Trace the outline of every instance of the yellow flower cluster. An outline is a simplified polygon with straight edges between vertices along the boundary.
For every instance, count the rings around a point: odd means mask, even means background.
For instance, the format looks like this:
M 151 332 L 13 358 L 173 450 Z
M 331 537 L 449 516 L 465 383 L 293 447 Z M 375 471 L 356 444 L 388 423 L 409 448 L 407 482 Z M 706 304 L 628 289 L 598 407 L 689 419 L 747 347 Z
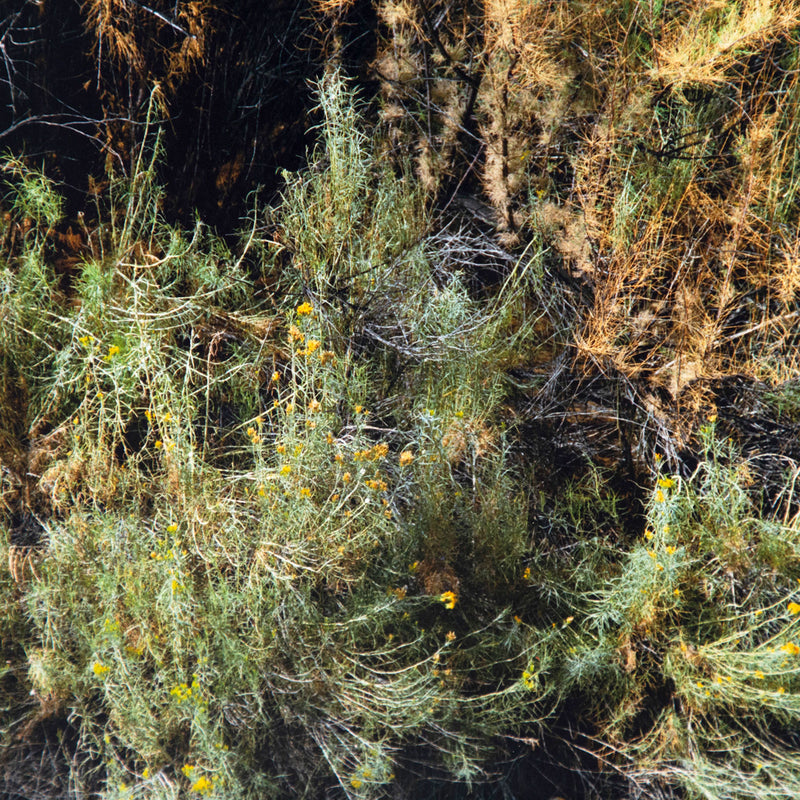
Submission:
M 379 491 L 386 491 L 388 487 L 387 483 L 385 481 L 378 479 L 374 480 L 367 480 L 365 483 L 367 487 Z
M 400 454 L 399 459 L 399 463 L 401 467 L 409 466 L 414 460 L 414 456 L 412 452 L 405 450 Z
M 119 622 L 110 618 L 106 618 L 104 621 L 104 631 L 107 633 L 115 633 L 120 630 L 120 626 Z
M 302 356 L 309 356 L 313 354 L 320 346 L 319 340 L 309 339 L 306 348 L 297 350 L 297 355 Z
M 793 642 L 787 642 L 781 647 L 781 651 L 785 652 L 791 655 L 796 655 L 800 654 L 800 646 Z
M 203 775 L 196 777 L 198 770 L 195 764 L 185 764 L 180 771 L 190 780 L 192 780 L 191 790 L 205 796 L 210 795 L 214 788 L 217 781 L 216 775 L 209 778 Z
M 297 307 L 296 312 L 297 316 L 310 315 L 313 311 L 313 307 L 310 303 L 306 301 Z
M 374 461 L 384 459 L 388 455 L 389 449 L 388 444 L 384 443 L 379 443 L 368 449 L 357 451 L 354 454 L 354 460 L 359 461 L 363 460 Z
M 787 611 L 792 615 L 797 615 L 800 611 L 800 604 L 794 602 L 790 602 L 787 607 Z
M 184 682 L 177 685 L 170 690 L 170 695 L 174 696 L 180 701 L 185 701 L 190 699 L 194 693 L 200 689 L 197 676 L 195 673 L 191 685 Z
M 455 593 L 451 591 L 446 591 L 440 595 L 439 599 L 445 606 L 448 610 L 452 610 L 455 606 L 457 601 L 457 597 Z
M 92 670 L 95 675 L 99 677 L 103 677 L 109 672 L 111 668 L 99 661 L 95 661 L 92 667 Z
M 209 780 L 206 776 L 202 776 L 194 781 L 191 787 L 192 791 L 200 793 L 202 795 L 209 795 L 214 788 L 214 784 L 213 780 Z
M 526 669 L 522 674 L 522 679 L 523 683 L 527 689 L 531 689 L 535 688 L 534 675 Z

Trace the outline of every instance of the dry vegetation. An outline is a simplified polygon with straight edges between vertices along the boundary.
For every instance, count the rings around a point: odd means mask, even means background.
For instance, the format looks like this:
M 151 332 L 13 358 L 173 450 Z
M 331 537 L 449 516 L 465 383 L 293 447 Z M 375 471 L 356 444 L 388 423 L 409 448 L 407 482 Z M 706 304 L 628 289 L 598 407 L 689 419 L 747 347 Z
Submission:
M 323 797 L 531 797 L 531 785 L 572 798 L 754 800 L 800 796 L 800 504 L 795 496 L 800 467 L 800 5 L 790 2 L 528 2 L 524 0 L 316 0 L 286 26 L 303 25 L 295 46 L 330 63 L 314 84 L 313 145 L 302 170 L 283 173 L 280 196 L 251 195 L 239 232 L 222 237 L 202 223 L 178 225 L 158 176 L 192 82 L 228 86 L 225 21 L 252 19 L 240 5 L 89 0 L 79 7 L 93 71 L 85 76 L 103 112 L 91 124 L 106 161 L 73 216 L 47 169 L 21 152 L 6 155 L 0 248 L 0 664 L 0 758 L 5 796 L 34 798 Z M 221 200 L 247 187 L 260 144 L 231 148 L 209 176 Z M 21 0 L 0 28 L 11 99 L 21 105 L 14 48 L 30 5 Z M 267 83 L 254 32 L 241 42 L 242 102 Z M 372 106 L 346 72 L 372 78 Z M 211 102 L 198 105 L 198 120 L 211 123 Z M 276 135 L 286 121 L 252 124 Z M 188 183 L 199 188 L 199 148 Z

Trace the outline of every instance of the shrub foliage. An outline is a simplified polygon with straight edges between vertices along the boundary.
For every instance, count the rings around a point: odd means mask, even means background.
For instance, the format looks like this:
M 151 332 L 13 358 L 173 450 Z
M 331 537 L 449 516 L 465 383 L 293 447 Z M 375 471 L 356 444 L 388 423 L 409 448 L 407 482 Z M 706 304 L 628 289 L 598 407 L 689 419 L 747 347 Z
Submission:
M 800 796 L 797 730 L 800 713 L 800 544 L 795 461 L 747 451 L 729 439 L 733 415 L 719 412 L 700 376 L 740 369 L 774 381 L 794 376 L 797 229 L 796 118 L 781 110 L 796 94 L 796 9 L 768 2 L 670 10 L 668 4 L 589 4 L 575 17 L 547 4 L 485 2 L 481 40 L 470 12 L 421 1 L 378 4 L 387 39 L 377 62 L 384 80 L 384 125 L 371 137 L 354 88 L 333 68 L 316 84 L 318 142 L 302 172 L 284 174 L 283 195 L 266 208 L 256 193 L 237 240 L 220 238 L 198 220 L 191 230 L 167 222 L 156 171 L 162 155 L 158 90 L 153 90 L 130 171 L 94 186 L 95 220 L 80 261 L 65 263 L 55 247 L 64 204 L 45 172 L 9 155 L 0 284 L 0 469 L 3 695 L 0 724 L 9 793 L 50 796 L 27 743 L 59 724 L 52 780 L 72 797 L 400 797 L 451 782 L 474 795 L 513 791 L 515 771 L 563 745 L 598 756 L 604 770 L 574 759 L 587 791 L 718 799 Z M 486 147 L 480 178 L 501 236 L 495 240 L 462 218 L 431 214 L 431 198 L 449 203 L 468 122 L 477 119 Z M 559 439 L 584 416 L 601 426 L 608 416 L 629 468 L 625 476 L 594 455 L 591 426 L 582 444 Z M 796 379 L 760 393 L 757 407 L 796 435 Z M 570 164 L 554 165 L 568 126 L 584 131 Z M 590 115 L 606 114 L 592 127 L 560 89 L 567 72 Z M 587 388 L 617 382 L 611 411 Z M 345 14 L 347 3 L 316 3 L 319 17 Z M 541 137 L 536 153 L 523 148 L 531 125 Z

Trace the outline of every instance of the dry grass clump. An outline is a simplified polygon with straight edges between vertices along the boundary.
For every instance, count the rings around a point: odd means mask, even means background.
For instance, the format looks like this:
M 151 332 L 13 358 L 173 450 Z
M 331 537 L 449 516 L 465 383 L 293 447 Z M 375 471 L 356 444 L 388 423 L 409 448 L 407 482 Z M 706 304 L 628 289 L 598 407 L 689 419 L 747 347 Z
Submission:
M 580 284 L 578 360 L 589 372 L 609 369 L 667 391 L 676 399 L 695 380 L 741 371 L 759 378 L 786 377 L 786 354 L 793 349 L 797 304 L 792 227 L 797 218 L 796 44 L 800 21 L 796 5 L 783 3 L 687 4 L 668 8 L 639 3 L 535 5 L 506 1 L 483 3 L 481 14 L 461 13 L 452 2 L 384 4 L 380 8 L 388 27 L 376 70 L 384 80 L 388 124 L 416 151 L 423 186 L 447 207 L 458 190 L 479 189 L 497 211 L 496 230 L 507 243 L 526 241 L 526 231 L 540 230 L 573 280 Z

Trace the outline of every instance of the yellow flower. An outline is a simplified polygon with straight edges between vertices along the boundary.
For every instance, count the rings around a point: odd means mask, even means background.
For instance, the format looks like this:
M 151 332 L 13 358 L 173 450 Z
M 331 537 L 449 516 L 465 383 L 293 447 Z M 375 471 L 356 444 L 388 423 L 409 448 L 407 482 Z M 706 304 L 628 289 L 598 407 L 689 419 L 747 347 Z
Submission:
M 760 670 L 756 670 L 754 673 L 755 678 L 761 680 L 763 680 L 765 676 L 764 677 L 764 673 Z
M 116 355 L 120 353 L 120 347 L 116 345 L 110 345 L 106 359 L 106 360 L 110 360 L 112 358 Z
M 296 308 L 296 312 L 298 316 L 306 315 L 310 315 L 313 311 L 313 306 L 308 302 L 304 302 Z
M 300 489 L 300 495 L 303 497 L 309 497 L 311 496 L 311 492 L 309 488 L 308 487 L 304 487 Z
M 289 335 L 290 341 L 298 341 L 302 342 L 305 338 L 305 336 L 296 325 L 291 325 L 289 329 Z
M 195 769 L 195 765 L 189 764 L 185 764 L 181 769 L 182 773 L 187 777 L 191 777 L 191 775 Z
M 171 533 L 173 533 L 177 532 L 178 528 L 177 524 L 173 523 L 167 526 L 167 531 Z
M 717 414 L 715 413 L 708 417 L 708 420 L 711 424 L 712 423 L 716 422 L 717 418 Z
M 163 442 L 160 440 L 156 440 L 154 444 L 155 449 L 160 449 L 162 446 L 163 448 Z
M 327 350 L 322 352 L 321 352 L 319 357 L 322 365 L 325 365 L 330 362 L 334 361 L 336 355 L 331 351 Z
M 306 354 L 309 355 L 313 354 L 319 347 L 321 343 L 317 340 L 311 339 L 308 342 L 306 350 Z
M 101 677 L 105 675 L 109 672 L 111 668 L 99 661 L 97 661 L 93 664 L 92 669 L 93 673 L 98 676 Z
M 672 478 L 659 478 L 658 484 L 661 488 L 668 489 L 673 487 L 675 482 Z
M 574 620 L 574 616 L 569 616 L 564 620 L 565 625 L 569 625 Z
M 778 688 L 777 691 L 780 694 L 784 694 L 785 692 L 785 688 L 782 686 Z
M 454 608 L 457 601 L 457 598 L 454 592 L 450 591 L 446 591 L 441 594 L 439 598 L 442 603 L 444 603 L 445 607 L 450 610 Z
M 676 553 L 677 548 L 674 546 L 672 546 L 671 545 L 666 547 L 666 552 L 670 555 L 672 555 Z
M 526 567 L 523 572 L 523 580 L 527 581 L 530 579 L 531 575 L 531 571 L 530 567 Z
M 344 483 L 348 483 L 351 481 L 352 477 L 350 473 L 351 472 L 345 472 L 342 476 L 342 480 Z
M 513 617 L 513 621 L 518 625 L 522 623 L 522 619 L 517 615 L 514 615 Z
M 320 401 L 313 399 L 308 403 L 308 409 L 311 413 L 315 413 L 319 411 L 321 407 Z
M 388 454 L 389 447 L 387 443 L 378 443 L 371 448 L 369 457 L 373 460 L 384 459 Z
M 280 379 L 281 375 L 278 371 L 274 371 L 271 377 L 271 381 L 277 383 Z
M 800 604 L 794 602 L 790 602 L 787 607 L 788 612 L 792 615 L 797 615 L 800 611 Z
M 644 534 L 645 538 L 649 541 L 653 539 L 654 537 L 652 530 L 648 529 L 646 529 Z
M 449 631 L 446 635 L 446 639 L 448 642 L 452 642 L 456 640 L 456 635 L 453 631 Z
M 788 642 L 780 648 L 783 652 L 789 653 L 791 655 L 796 655 L 800 654 L 800 646 L 793 642 Z
M 284 464 L 280 469 L 280 475 L 284 477 L 289 475 L 290 474 L 292 469 L 290 465 L 286 464 Z
M 350 782 L 352 787 L 355 789 L 359 789 L 362 785 L 362 781 L 361 780 L 357 778 L 353 778 Z
M 656 501 L 660 503 L 664 503 L 665 497 L 661 489 L 658 489 L 656 493 Z
M 419 561 L 415 561 L 409 565 L 409 571 L 413 573 L 417 571 L 419 566 Z
M 144 768 L 143 772 L 142 773 L 142 778 L 146 780 L 150 777 L 150 772 L 149 768 Z
M 201 776 L 191 786 L 192 791 L 194 791 L 204 795 L 209 795 L 213 788 L 213 782 L 205 776 Z
M 405 450 L 400 454 L 399 461 L 400 466 L 404 467 L 410 465 L 414 460 L 414 456 L 411 451 Z

